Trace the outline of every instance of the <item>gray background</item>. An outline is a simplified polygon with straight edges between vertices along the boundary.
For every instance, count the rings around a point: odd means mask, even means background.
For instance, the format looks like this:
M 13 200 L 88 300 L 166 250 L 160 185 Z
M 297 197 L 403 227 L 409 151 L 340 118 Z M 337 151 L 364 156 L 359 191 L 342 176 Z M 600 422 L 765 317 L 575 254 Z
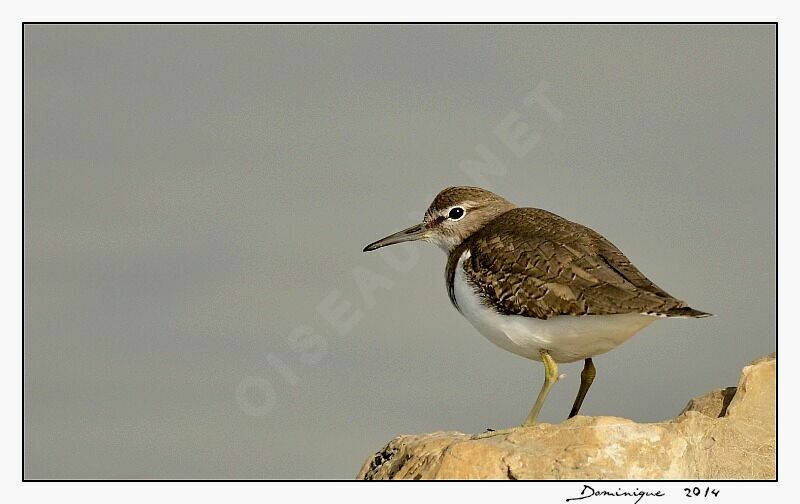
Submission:
M 712 319 L 658 321 L 618 349 L 597 359 L 598 377 L 582 412 L 652 421 L 675 416 L 692 396 L 736 383 L 742 365 L 775 349 L 775 29 L 767 26 L 27 26 L 24 30 L 24 226 L 24 425 L 25 476 L 29 478 L 353 478 L 363 460 L 395 435 L 443 430 L 474 431 L 517 424 L 526 416 L 542 380 L 541 365 L 504 352 L 483 339 L 448 303 L 443 280 L 444 255 L 429 244 L 406 244 L 382 253 L 362 254 L 364 244 L 415 222 L 441 187 L 478 182 L 462 168 L 483 147 L 496 155 L 506 174 L 484 176 L 485 185 L 519 204 L 544 208 L 588 225 L 612 239 L 654 282 L 698 308 L 718 314 Z M 541 138 L 529 153 L 517 157 L 492 131 L 512 112 Z M 580 364 L 562 365 L 569 378 L 555 386 L 541 419 L 553 422 L 565 418 L 577 388 Z M 521 103 L 538 84 L 557 111 Z M 317 308 L 326 299 L 343 313 L 333 316 Z M 413 264 L 402 272 L 391 259 Z

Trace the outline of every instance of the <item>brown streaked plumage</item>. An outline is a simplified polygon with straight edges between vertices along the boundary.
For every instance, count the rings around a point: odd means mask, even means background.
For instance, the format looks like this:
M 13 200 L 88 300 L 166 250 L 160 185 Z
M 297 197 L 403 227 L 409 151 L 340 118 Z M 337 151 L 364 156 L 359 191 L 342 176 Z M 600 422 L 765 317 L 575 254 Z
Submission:
M 470 250 L 470 259 L 462 264 L 467 277 L 488 305 L 500 313 L 546 319 L 559 315 L 600 315 L 638 313 L 666 316 L 702 316 L 708 314 L 689 308 L 686 303 L 670 295 L 647 278 L 609 241 L 593 230 L 547 211 L 533 208 L 514 208 L 494 218 L 464 240 L 449 254 L 446 273 L 449 297 L 458 309 L 453 290 L 456 264 L 464 251 Z
M 440 192 L 426 211 L 423 222 L 368 245 L 366 251 L 406 241 L 421 240 L 435 243 L 447 253 L 446 284 L 451 302 L 483 335 L 502 348 L 528 358 L 542 361 L 545 366 L 545 382 L 524 425 L 534 424 L 551 386 L 559 379 L 557 362 L 585 361 L 580 388 L 569 417 L 576 415 L 595 376 L 592 357 L 611 350 L 659 317 L 702 318 L 710 314 L 690 308 L 685 302 L 670 295 L 647 278 L 609 241 L 593 230 L 544 210 L 518 207 L 492 192 L 476 187 L 449 187 Z

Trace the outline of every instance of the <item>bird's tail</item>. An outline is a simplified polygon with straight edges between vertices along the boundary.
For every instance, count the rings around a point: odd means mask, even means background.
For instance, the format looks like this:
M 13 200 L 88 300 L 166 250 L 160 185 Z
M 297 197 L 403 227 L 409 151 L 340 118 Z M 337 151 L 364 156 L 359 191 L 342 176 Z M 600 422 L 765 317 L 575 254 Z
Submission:
M 658 315 L 668 317 L 693 318 L 703 318 L 713 316 L 713 314 L 694 309 L 690 307 L 686 306 L 687 307 L 674 308 L 666 311 Z

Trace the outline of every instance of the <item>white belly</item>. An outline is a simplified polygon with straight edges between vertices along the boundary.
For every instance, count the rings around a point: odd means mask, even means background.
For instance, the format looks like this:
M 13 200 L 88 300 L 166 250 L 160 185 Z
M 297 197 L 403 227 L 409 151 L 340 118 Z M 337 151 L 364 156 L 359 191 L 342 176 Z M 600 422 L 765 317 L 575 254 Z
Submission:
M 454 281 L 455 298 L 462 313 L 479 332 L 493 343 L 506 350 L 529 359 L 541 360 L 539 350 L 547 350 L 556 362 L 563 363 L 580 360 L 610 351 L 627 340 L 640 330 L 654 321 L 658 317 L 641 314 L 590 315 L 584 316 L 559 315 L 546 320 L 515 315 L 502 315 L 482 304 L 470 285 L 465 280 L 462 257 L 457 265 Z

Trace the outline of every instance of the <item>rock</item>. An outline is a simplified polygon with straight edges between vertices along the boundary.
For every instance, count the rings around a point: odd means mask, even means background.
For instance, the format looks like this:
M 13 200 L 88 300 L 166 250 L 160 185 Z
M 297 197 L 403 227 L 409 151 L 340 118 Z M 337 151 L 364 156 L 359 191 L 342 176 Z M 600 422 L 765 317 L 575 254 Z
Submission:
M 640 479 L 776 479 L 776 362 L 773 354 L 753 362 L 743 369 L 738 386 L 717 390 L 692 400 L 677 418 L 662 422 L 640 424 L 624 418 L 579 416 L 557 424 L 541 424 L 482 439 L 459 432 L 438 432 L 429 434 L 400 436 L 392 440 L 380 451 L 366 460 L 358 475 L 358 479 Z
M 737 387 L 729 387 L 724 389 L 718 389 L 707 394 L 690 400 L 687 405 L 681 413 L 689 411 L 696 411 L 708 416 L 715 418 L 723 417 L 727 414 L 727 409 L 737 390 Z

